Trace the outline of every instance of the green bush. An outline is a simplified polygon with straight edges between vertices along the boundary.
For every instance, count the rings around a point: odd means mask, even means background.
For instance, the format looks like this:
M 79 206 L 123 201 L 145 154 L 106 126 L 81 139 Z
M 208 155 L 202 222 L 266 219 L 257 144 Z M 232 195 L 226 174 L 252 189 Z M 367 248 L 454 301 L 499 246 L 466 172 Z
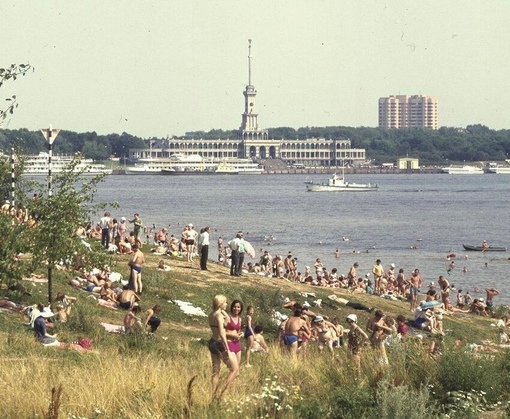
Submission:
M 386 382 L 381 382 L 376 393 L 378 412 L 374 418 L 385 419 L 419 419 L 438 416 L 436 407 L 430 397 L 427 387 L 423 386 L 419 389 L 415 390 L 406 386 L 401 386 L 395 387 Z
M 442 389 L 442 394 L 446 395 L 448 391 L 464 391 L 468 392 L 475 391 L 483 393 L 487 402 L 492 403 L 497 402 L 501 395 L 501 391 L 507 383 L 503 367 L 504 361 L 501 354 L 495 353 L 485 353 L 448 351 L 443 354 L 439 360 L 439 366 L 437 374 L 437 387 Z

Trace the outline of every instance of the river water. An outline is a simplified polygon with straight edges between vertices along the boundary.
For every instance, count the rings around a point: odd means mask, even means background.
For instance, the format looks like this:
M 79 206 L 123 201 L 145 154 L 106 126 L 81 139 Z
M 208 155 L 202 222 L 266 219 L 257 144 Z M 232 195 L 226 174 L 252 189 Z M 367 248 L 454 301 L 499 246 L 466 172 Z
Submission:
M 98 189 L 97 200 L 103 202 L 118 201 L 120 209 L 111 211 L 114 217 L 129 216 L 138 211 L 146 226 L 168 227 L 171 234 L 179 235 L 185 223 L 193 223 L 198 231 L 203 226 L 211 226 L 213 244 L 219 236 L 229 240 L 240 229 L 259 253 L 263 249 L 285 257 L 290 250 L 298 260 L 298 270 L 302 271 L 319 256 L 329 270 L 335 267 L 344 275 L 356 260 L 359 264 L 358 276 L 370 272 L 376 259 L 380 258 L 386 270 L 392 262 L 408 274 L 415 268 L 420 268 L 425 285 L 444 274 L 457 288 L 469 289 L 473 296 L 486 296 L 473 291 L 473 287 L 496 286 L 501 292 L 495 303 L 510 303 L 510 291 L 505 282 L 510 263 L 508 252 L 465 252 L 461 244 L 480 245 L 485 238 L 492 245 L 510 246 L 509 227 L 510 176 L 485 174 L 476 176 L 439 174 L 347 175 L 348 182 L 379 183 L 379 192 L 349 193 L 306 192 L 304 180 L 325 180 L 330 175 L 261 175 L 175 176 L 156 175 L 126 176 L 108 176 Z M 446 255 L 456 253 L 455 268 L 447 275 Z M 210 257 L 216 257 L 215 244 L 210 251 Z M 333 256 L 336 249 L 342 254 L 338 259 Z

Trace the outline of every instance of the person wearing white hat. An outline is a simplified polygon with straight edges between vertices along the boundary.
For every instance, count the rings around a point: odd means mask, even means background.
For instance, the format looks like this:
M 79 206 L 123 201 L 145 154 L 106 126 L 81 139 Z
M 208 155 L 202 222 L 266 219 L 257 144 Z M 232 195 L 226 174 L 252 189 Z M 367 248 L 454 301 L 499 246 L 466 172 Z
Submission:
M 334 355 L 333 342 L 338 341 L 338 332 L 336 326 L 332 323 L 325 320 L 322 316 L 318 315 L 313 319 L 312 336 L 316 336 L 318 341 L 318 348 L 321 353 L 325 345 L 333 356 Z
M 352 361 L 353 361 L 355 369 L 359 377 L 361 370 L 360 371 L 361 358 L 361 348 L 363 341 L 368 339 L 367 334 L 358 326 L 357 321 L 357 316 L 354 314 L 349 314 L 347 317 L 347 321 L 349 325 L 348 338 L 348 346 Z
M 38 304 L 36 309 L 34 309 L 32 314 L 35 318 L 33 322 L 34 333 L 37 340 L 45 346 L 59 346 L 60 342 L 56 339 L 56 335 L 51 335 L 47 333 L 48 324 L 45 320 L 54 316 L 49 307 L 45 307 L 41 304 Z

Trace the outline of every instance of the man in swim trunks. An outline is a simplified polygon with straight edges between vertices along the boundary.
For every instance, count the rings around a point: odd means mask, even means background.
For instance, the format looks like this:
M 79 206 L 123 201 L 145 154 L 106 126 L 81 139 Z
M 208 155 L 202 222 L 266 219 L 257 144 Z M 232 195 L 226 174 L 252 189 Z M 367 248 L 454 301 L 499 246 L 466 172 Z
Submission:
M 493 304 L 494 304 L 493 299 L 495 296 L 499 295 L 499 291 L 496 289 L 492 287 L 493 288 L 486 288 L 486 305 L 489 310 L 492 310 Z
M 142 266 L 145 261 L 145 258 L 143 253 L 139 248 L 136 243 L 132 248 L 133 252 L 134 252 L 128 264 L 131 268 L 130 281 L 130 288 L 134 290 L 135 293 L 140 294 L 142 293 L 142 280 L 141 278 Z
M 292 355 L 296 354 L 298 347 L 298 335 L 300 330 L 304 330 L 305 332 L 310 333 L 309 327 L 306 322 L 302 317 L 303 311 L 302 307 L 297 304 L 294 307 L 294 312 L 293 316 L 287 319 L 283 326 L 284 335 L 283 333 L 283 342 L 286 348 Z
M 410 288 L 410 293 L 411 297 L 410 304 L 410 310 L 414 313 L 416 309 L 417 296 L 419 292 L 419 288 L 421 287 L 422 283 L 420 275 L 418 269 L 415 269 L 410 279 L 409 278 Z
M 127 287 L 129 286 L 125 286 L 120 294 L 118 298 L 119 303 L 119 307 L 128 310 L 132 308 L 135 302 L 140 301 L 140 299 L 136 293 L 132 290 Z

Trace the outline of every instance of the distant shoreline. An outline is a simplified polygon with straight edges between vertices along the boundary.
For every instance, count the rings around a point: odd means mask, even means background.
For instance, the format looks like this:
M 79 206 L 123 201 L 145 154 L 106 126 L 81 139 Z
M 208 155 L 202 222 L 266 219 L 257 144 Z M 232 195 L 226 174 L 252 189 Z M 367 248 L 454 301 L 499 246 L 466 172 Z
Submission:
M 403 169 L 393 168 L 375 168 L 351 168 L 343 170 L 347 174 L 441 174 L 448 175 L 442 172 L 440 168 Z M 288 168 L 265 169 L 262 175 L 275 174 L 306 174 L 304 175 L 313 174 L 332 174 L 340 172 L 342 168 L 316 167 L 314 168 L 306 168 L 302 169 Z M 125 169 L 114 169 L 112 173 L 114 175 L 126 175 Z M 161 174 L 153 174 L 157 176 Z M 257 175 L 249 175 L 252 176 L 259 176 Z M 143 173 L 141 176 L 145 176 Z

